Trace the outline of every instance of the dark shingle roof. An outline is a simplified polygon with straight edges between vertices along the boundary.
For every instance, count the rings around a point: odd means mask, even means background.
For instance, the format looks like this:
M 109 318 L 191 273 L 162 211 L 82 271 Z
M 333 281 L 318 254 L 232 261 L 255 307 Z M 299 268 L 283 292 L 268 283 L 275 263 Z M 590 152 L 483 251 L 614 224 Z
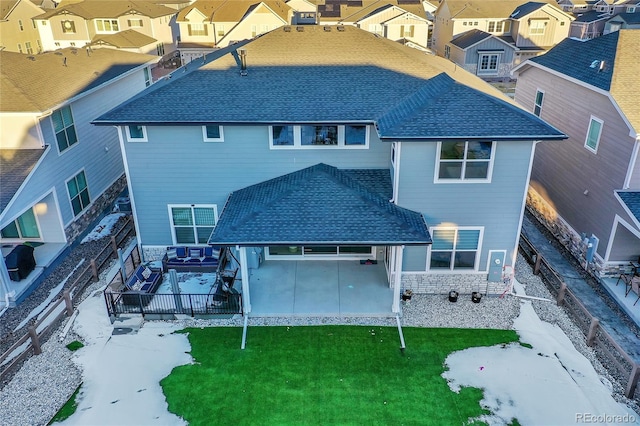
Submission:
M 615 16 L 614 18 L 618 18 L 622 20 L 626 23 L 631 25 L 640 23 L 640 13 L 630 13 L 624 12 L 626 13 L 621 13 Z
M 600 20 L 606 19 L 608 16 L 607 14 L 603 14 L 603 12 L 595 11 L 589 11 L 581 14 L 576 17 L 575 22 L 583 22 L 587 23 L 594 22 Z
M 547 3 L 533 2 L 528 2 L 518 6 L 511 14 L 510 17 L 515 19 L 519 19 L 531 13 L 536 11 L 545 5 Z
M 638 222 L 640 222 L 640 191 L 616 191 L 616 193 L 624 203 L 631 212 Z
M 381 138 L 394 137 L 440 139 L 455 135 L 472 135 L 476 137 L 493 137 L 496 130 L 485 125 L 496 117 L 488 114 L 509 114 L 511 121 L 502 120 L 501 135 L 513 138 L 557 139 L 564 137 L 562 133 L 541 121 L 480 79 L 445 59 L 425 54 L 359 29 L 347 26 L 326 31 L 323 26 L 304 26 L 302 31 L 289 27 L 289 32 L 280 28 L 242 46 L 247 52 L 248 76 L 240 76 L 235 45 L 208 55 L 208 60 L 215 59 L 203 65 L 199 59 L 172 73 L 169 81 L 157 83 L 128 102 L 96 119 L 93 123 L 105 125 L 133 123 L 164 123 L 192 124 L 212 122 L 237 123 L 381 122 L 378 131 Z M 432 126 L 430 117 L 416 116 L 415 111 L 447 118 L 447 126 Z M 460 102 L 458 106 L 449 91 L 454 91 Z M 402 123 L 409 115 L 415 123 Z M 202 96 L 212 89 L 216 96 Z M 478 103 L 467 109 L 471 99 Z
M 359 173 L 363 176 L 371 172 L 342 171 L 324 164 L 319 164 L 233 192 L 229 197 L 219 220 L 209 240 L 211 245 L 289 245 L 312 244 L 343 245 L 430 244 L 431 240 L 427 226 L 421 214 L 389 203 L 388 199 L 370 190 L 359 181 L 351 177 Z
M 473 29 L 465 32 L 460 35 L 451 41 L 451 45 L 452 44 L 462 49 L 465 49 L 476 44 L 481 41 L 491 37 L 491 34 L 485 32 L 477 29 Z
M 619 32 L 615 32 L 587 41 L 583 41 L 572 39 L 565 39 L 545 54 L 531 59 L 531 61 L 601 89 L 608 91 L 611 85 L 618 42 Z M 601 71 L 598 66 L 601 61 L 605 61 L 605 68 Z
M 18 190 L 47 149 L 0 149 L 0 212 L 4 211 L 7 206 Z

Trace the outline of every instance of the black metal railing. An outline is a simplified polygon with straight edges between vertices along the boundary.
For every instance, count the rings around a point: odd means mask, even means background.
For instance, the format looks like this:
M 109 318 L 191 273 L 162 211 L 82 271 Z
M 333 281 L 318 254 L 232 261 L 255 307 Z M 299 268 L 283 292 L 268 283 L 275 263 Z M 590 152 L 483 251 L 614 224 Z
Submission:
M 116 292 L 105 290 L 104 295 L 109 316 L 117 316 L 123 314 L 140 314 L 144 316 L 154 314 L 162 315 L 181 314 L 193 316 L 200 315 L 243 314 L 241 294 L 235 293 L 229 294 L 221 298 L 213 294 L 145 294 L 134 292 Z

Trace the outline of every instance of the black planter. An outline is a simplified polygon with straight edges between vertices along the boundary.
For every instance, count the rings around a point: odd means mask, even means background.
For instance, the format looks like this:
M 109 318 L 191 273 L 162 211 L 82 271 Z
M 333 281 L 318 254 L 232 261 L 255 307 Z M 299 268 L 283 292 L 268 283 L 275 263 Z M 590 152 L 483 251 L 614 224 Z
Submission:
M 412 294 L 403 293 L 402 296 L 401 295 L 403 301 L 406 301 L 411 300 L 412 296 Z
M 479 292 L 473 292 L 471 298 L 472 302 L 475 303 L 479 303 L 482 297 L 482 294 Z
M 459 294 L 457 291 L 453 290 L 451 290 L 448 294 L 448 298 L 450 302 L 457 302 Z

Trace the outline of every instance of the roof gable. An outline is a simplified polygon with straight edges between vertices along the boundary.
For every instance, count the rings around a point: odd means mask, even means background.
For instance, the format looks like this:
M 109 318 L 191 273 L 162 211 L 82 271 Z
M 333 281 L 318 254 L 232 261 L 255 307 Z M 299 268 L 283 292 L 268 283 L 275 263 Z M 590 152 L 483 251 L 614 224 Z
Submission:
M 61 14 L 72 14 L 88 20 L 99 18 L 115 18 L 129 14 L 138 14 L 152 18 L 156 18 L 176 14 L 176 10 L 150 1 L 130 1 L 124 0 L 120 1 L 106 0 L 86 0 L 76 3 L 62 3 L 56 8 L 48 11 L 43 14 L 36 17 L 38 19 L 46 19 Z
M 0 180 L 2 183 L 2 191 L 0 191 L 0 214 L 7 207 L 23 183 L 32 172 L 47 149 L 42 149 L 0 149 Z
M 124 49 L 129 48 L 140 48 L 156 42 L 158 41 L 153 38 L 134 30 L 131 29 L 112 34 L 99 34 L 94 37 L 91 43 L 99 45 L 101 44 L 105 44 Z
M 443 0 L 440 5 L 441 8 L 446 2 L 449 9 L 452 19 L 460 20 L 463 19 L 502 19 L 509 18 L 514 11 L 522 5 L 522 0 Z M 551 0 L 545 1 L 542 3 L 549 3 L 553 4 Z

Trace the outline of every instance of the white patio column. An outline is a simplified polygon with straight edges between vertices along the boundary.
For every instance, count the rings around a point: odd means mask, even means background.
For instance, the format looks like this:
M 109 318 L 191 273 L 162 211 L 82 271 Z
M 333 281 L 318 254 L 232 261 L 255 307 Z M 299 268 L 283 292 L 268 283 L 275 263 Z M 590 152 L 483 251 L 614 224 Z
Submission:
M 247 262 L 247 258 L 246 247 L 242 247 L 236 246 L 239 251 L 240 257 L 240 264 L 242 284 L 243 313 L 246 315 L 251 312 L 250 296 L 249 287 L 249 270 Z
M 2 263 L 0 266 L 0 296 L 5 304 L 5 308 L 9 308 L 9 287 L 8 287 L 10 279 L 4 260 L 4 257 L 0 255 L 0 260 Z
M 394 272 L 393 302 L 392 309 L 393 313 L 400 313 L 400 301 L 401 279 L 402 262 L 404 246 L 395 246 L 392 250 L 396 252 L 395 257 L 395 261 L 393 266 Z

